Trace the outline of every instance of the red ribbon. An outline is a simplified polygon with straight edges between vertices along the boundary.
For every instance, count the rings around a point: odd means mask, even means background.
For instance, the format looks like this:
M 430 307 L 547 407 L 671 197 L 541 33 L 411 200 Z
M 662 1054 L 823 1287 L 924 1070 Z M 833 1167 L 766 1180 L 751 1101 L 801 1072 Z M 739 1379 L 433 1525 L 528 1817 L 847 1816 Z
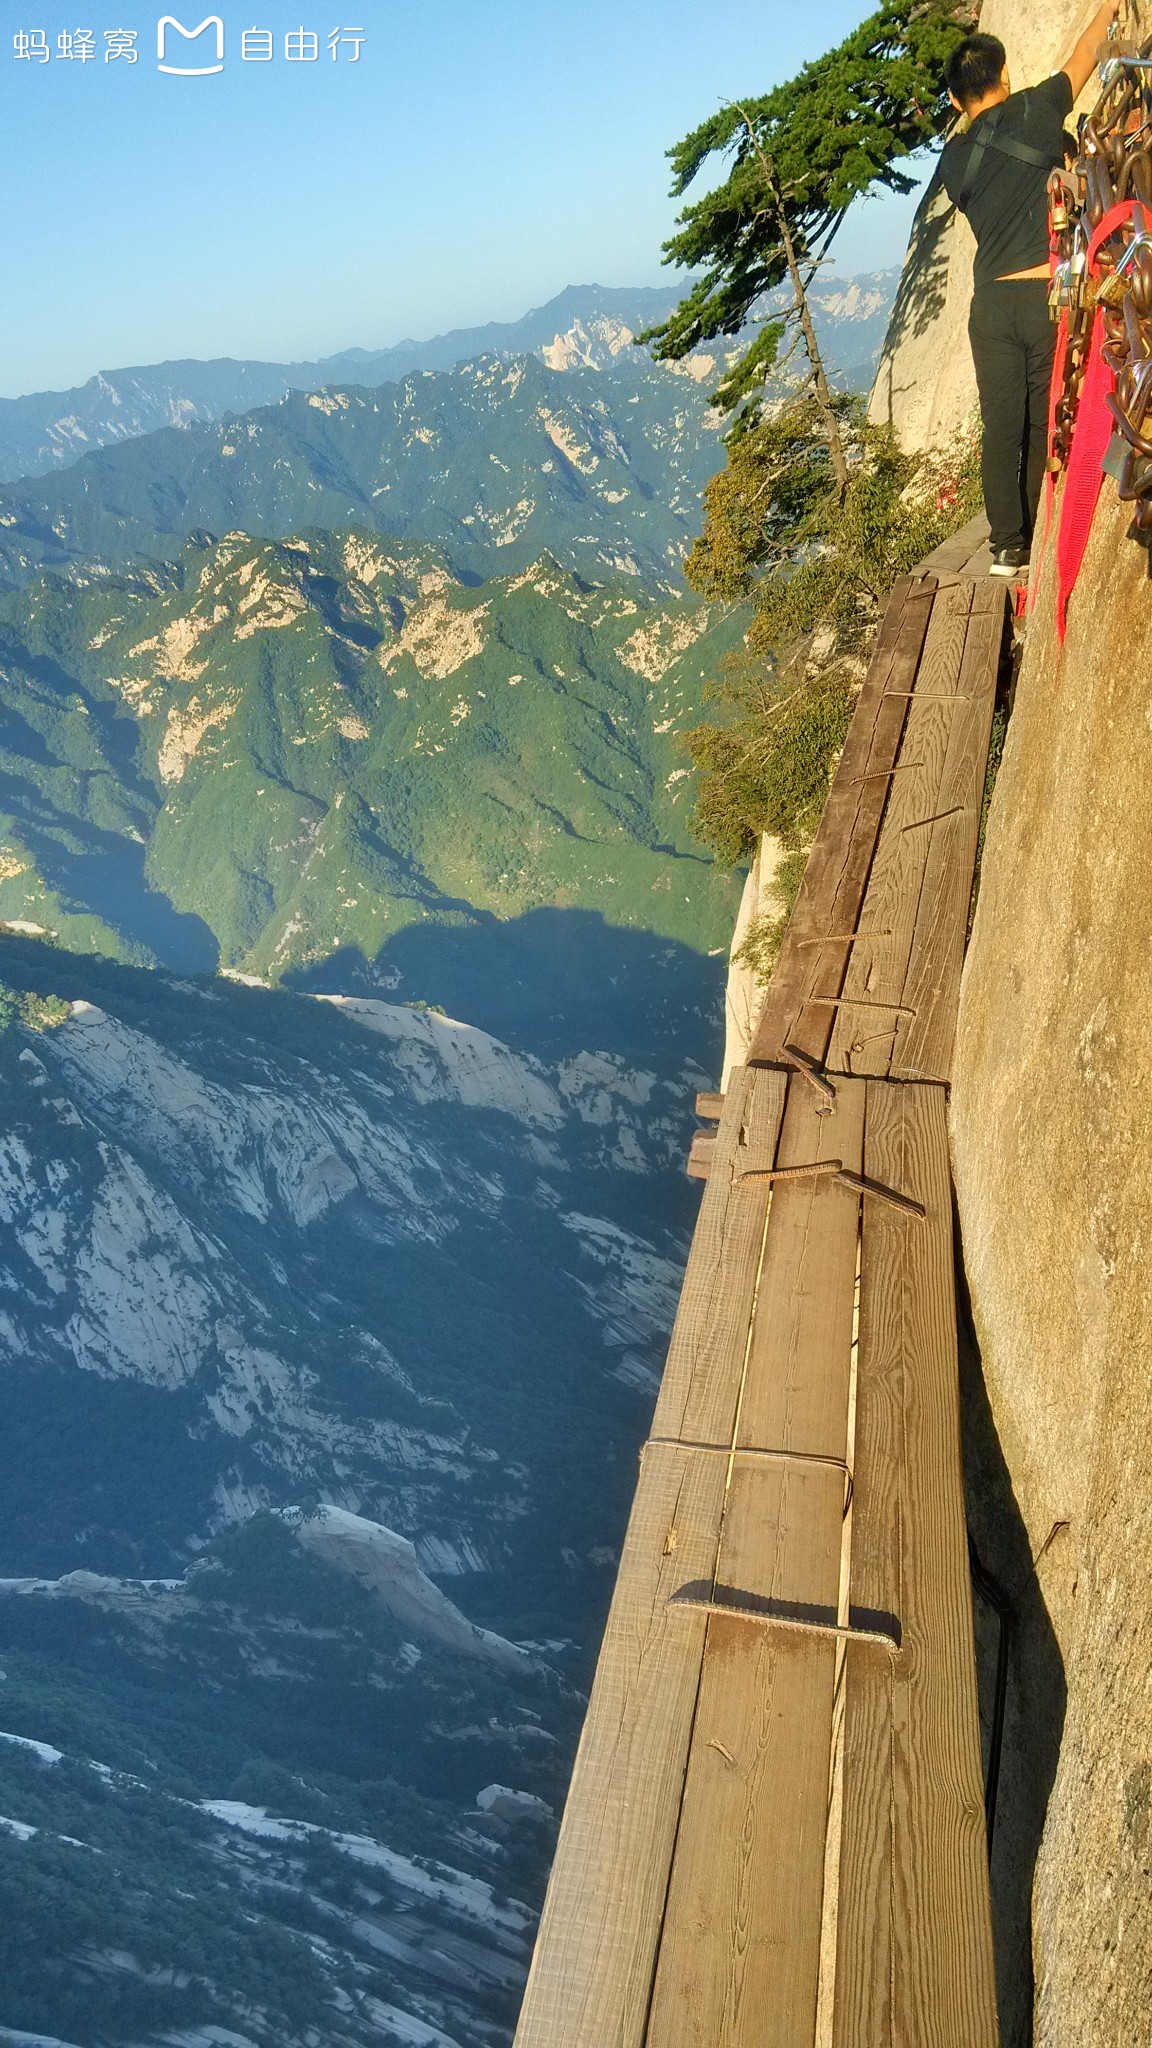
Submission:
M 1065 640 L 1068 603 L 1079 574 L 1103 480 L 1103 460 L 1112 437 L 1113 421 L 1105 400 L 1114 388 L 1114 375 L 1102 359 L 1103 320 L 1098 308 L 1093 316 L 1086 367 L 1067 468 L 1057 542 L 1057 633 L 1061 644 Z M 1136 200 L 1124 200 L 1108 210 L 1092 234 L 1087 253 L 1087 274 L 1097 277 L 1100 246 L 1133 214 Z M 1063 358 L 1059 336 L 1050 397 L 1049 429 L 1051 436 L 1062 377 Z M 1045 539 L 1055 479 L 1050 471 Z

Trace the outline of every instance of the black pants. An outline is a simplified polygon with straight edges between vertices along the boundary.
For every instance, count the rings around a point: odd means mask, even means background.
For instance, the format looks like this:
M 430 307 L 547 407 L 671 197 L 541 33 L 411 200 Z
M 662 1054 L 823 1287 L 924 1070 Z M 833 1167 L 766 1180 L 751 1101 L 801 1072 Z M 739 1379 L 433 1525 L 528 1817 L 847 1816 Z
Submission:
M 993 550 L 1027 543 L 1031 539 L 1045 470 L 1048 396 L 1055 344 L 1055 330 L 1047 308 L 1048 285 L 1040 279 L 989 282 L 976 288 L 968 323 L 983 422 L 982 479 Z

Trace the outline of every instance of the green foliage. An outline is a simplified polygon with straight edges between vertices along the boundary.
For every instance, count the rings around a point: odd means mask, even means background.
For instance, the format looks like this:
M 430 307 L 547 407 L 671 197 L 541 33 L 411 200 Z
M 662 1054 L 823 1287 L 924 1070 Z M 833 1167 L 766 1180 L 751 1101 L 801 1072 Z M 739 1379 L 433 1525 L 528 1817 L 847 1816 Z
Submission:
M 773 90 L 721 108 L 670 151 L 676 196 L 684 194 L 714 154 L 732 159 L 726 181 L 682 211 L 678 231 L 665 246 L 666 261 L 704 273 L 668 320 L 649 334 L 657 357 L 679 359 L 713 336 L 740 334 L 764 295 L 784 280 L 788 269 L 779 211 L 766 187 L 765 161 L 770 169 L 798 258 L 808 263 L 826 249 L 852 201 L 877 185 L 902 194 L 914 185 L 901 163 L 940 135 L 950 115 L 942 68 L 947 55 L 974 21 L 974 9 L 955 0 L 888 0 L 837 47 Z M 753 344 L 754 353 L 722 389 L 722 403 L 729 407 L 745 399 L 775 361 L 780 329 L 773 326 Z
M 803 877 L 807 861 L 806 852 L 787 853 L 781 860 L 772 879 L 771 892 L 777 899 L 779 908 L 752 920 L 739 947 L 732 954 L 733 962 L 750 970 L 757 982 L 766 983 L 775 965 Z
M 330 1989 L 310 1944 L 289 1927 L 245 1910 L 234 1875 L 222 1873 L 205 1816 L 159 1791 L 108 1780 L 71 1758 L 47 1768 L 18 1751 L 0 1758 L 5 1813 L 16 1813 L 36 1832 L 25 1841 L 0 1831 L 0 1968 L 8 2023 L 73 2041 L 152 2038 L 172 2027 L 226 2021 L 244 2007 L 268 2014 L 274 2040 L 296 2039 L 294 2014 L 322 2011 Z
M 830 771 L 846 734 L 867 642 L 893 583 L 974 512 L 980 500 L 976 445 L 963 449 L 955 467 L 903 454 L 888 431 L 868 426 L 857 401 L 837 400 L 852 460 L 849 485 L 842 498 L 836 485 L 815 399 L 805 395 L 730 435 L 728 465 L 707 488 L 703 530 L 688 559 L 685 572 L 701 595 L 751 600 L 753 612 L 744 652 L 727 661 L 712 695 L 729 708 L 726 723 L 700 723 L 685 738 L 700 777 L 695 824 L 701 838 L 725 864 L 748 859 L 761 832 L 773 833 L 793 855 L 809 842 L 822 809 Z M 761 954 L 776 942 L 766 933 Z
M 889 430 L 866 425 L 860 401 L 842 396 L 835 401 L 851 461 L 849 487 L 840 499 L 815 399 L 806 394 L 754 421 L 746 421 L 729 437 L 727 466 L 706 487 L 704 528 L 687 558 L 684 573 L 703 597 L 753 598 L 755 611 L 747 642 L 753 653 L 770 656 L 817 632 L 832 632 L 839 653 L 857 653 L 894 581 L 979 508 L 977 445 L 964 448 L 953 466 L 902 452 Z
M 798 682 L 788 672 L 778 681 L 769 675 L 762 683 L 739 675 L 720 687 L 737 711 L 731 723 L 721 726 L 704 722 L 686 735 L 686 744 L 700 778 L 695 819 L 698 834 L 722 862 L 731 866 L 749 858 L 761 833 L 771 833 L 793 850 L 810 841 L 827 795 L 829 765 L 843 744 L 853 704 L 852 677 L 843 668 L 827 667 Z
M 40 1033 L 56 1028 L 65 1022 L 70 1014 L 70 1006 L 55 995 L 40 995 L 34 991 L 14 989 L 0 983 L 0 1034 L 20 1025 L 29 1031 Z
M 797 562 L 822 540 L 838 512 L 837 491 L 826 441 L 821 437 L 819 411 L 815 398 L 807 393 L 755 420 L 745 416 L 728 438 L 727 466 L 709 482 L 704 495 L 704 525 L 685 562 L 685 576 L 703 597 L 733 600 L 762 594 L 765 576 L 778 575 L 784 588 L 793 581 Z M 837 415 L 846 434 L 854 434 L 859 452 L 860 412 L 859 402 L 845 398 L 836 400 Z

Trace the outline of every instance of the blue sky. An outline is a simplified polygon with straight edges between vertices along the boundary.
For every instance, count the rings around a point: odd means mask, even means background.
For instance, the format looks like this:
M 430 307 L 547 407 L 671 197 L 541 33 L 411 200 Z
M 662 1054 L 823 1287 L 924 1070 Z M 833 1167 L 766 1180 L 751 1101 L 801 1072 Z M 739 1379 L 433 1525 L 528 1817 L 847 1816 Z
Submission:
M 169 77 L 156 70 L 159 14 L 102 0 L 5 0 L 0 38 L 0 159 L 5 197 L 3 310 L 0 314 L 0 395 L 66 386 L 102 369 L 187 355 L 301 359 L 521 314 L 570 283 L 661 283 L 660 246 L 674 220 L 664 150 L 726 98 L 764 89 L 836 41 L 867 12 L 865 0 L 806 9 L 765 0 L 427 0 L 368 0 L 285 8 L 246 0 L 243 13 L 218 0 L 225 31 L 224 71 L 205 77 Z M 908 203 L 868 200 L 842 232 L 837 265 L 845 273 L 899 260 L 909 221 Z M 215 60 L 213 30 L 193 44 L 168 31 L 165 58 L 182 66 Z M 272 30 L 273 62 L 241 62 L 241 31 Z M 105 31 L 136 30 L 138 62 L 105 61 Z M 285 35 L 302 27 L 318 36 L 319 60 L 286 62 Z M 59 55 L 59 38 L 90 29 L 95 59 Z M 359 62 L 345 39 L 331 60 L 327 40 L 334 29 L 365 31 Z M 204 18 L 200 5 L 181 0 L 176 16 L 189 30 Z

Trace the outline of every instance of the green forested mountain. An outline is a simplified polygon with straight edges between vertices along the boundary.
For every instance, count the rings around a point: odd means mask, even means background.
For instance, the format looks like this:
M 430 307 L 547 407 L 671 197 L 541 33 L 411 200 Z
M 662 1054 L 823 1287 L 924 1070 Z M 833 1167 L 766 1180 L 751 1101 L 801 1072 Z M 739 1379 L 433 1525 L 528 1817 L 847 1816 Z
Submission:
M 189 544 L 172 569 L 45 579 L 0 604 L 0 694 L 7 716 L 0 770 L 0 913 L 121 957 L 276 977 L 318 963 L 386 974 L 388 946 L 406 926 L 429 921 L 460 930 L 550 907 L 579 910 L 707 950 L 722 943 L 733 913 L 734 883 L 705 860 L 688 832 L 688 781 L 677 735 L 697 712 L 703 680 L 740 633 L 739 618 L 620 579 L 590 587 L 547 556 L 526 572 L 470 588 L 453 581 L 440 552 L 358 533 L 308 533 L 274 546 L 234 534 L 215 544 Z
M 426 373 L 371 390 L 350 386 L 309 393 L 289 392 L 282 402 L 218 424 L 166 430 L 99 450 L 59 475 L 0 491 L 0 582 L 18 584 L 42 565 L 93 558 L 110 563 L 173 553 L 190 533 L 242 531 L 277 539 L 306 526 L 360 526 L 445 547 L 457 574 L 476 577 L 523 569 L 545 549 L 590 578 L 623 572 L 672 583 L 696 526 L 700 491 L 720 462 L 718 426 L 708 407 L 709 373 L 673 375 L 639 354 L 612 379 L 582 365 L 559 374 L 538 358 L 484 358 L 448 373 Z

